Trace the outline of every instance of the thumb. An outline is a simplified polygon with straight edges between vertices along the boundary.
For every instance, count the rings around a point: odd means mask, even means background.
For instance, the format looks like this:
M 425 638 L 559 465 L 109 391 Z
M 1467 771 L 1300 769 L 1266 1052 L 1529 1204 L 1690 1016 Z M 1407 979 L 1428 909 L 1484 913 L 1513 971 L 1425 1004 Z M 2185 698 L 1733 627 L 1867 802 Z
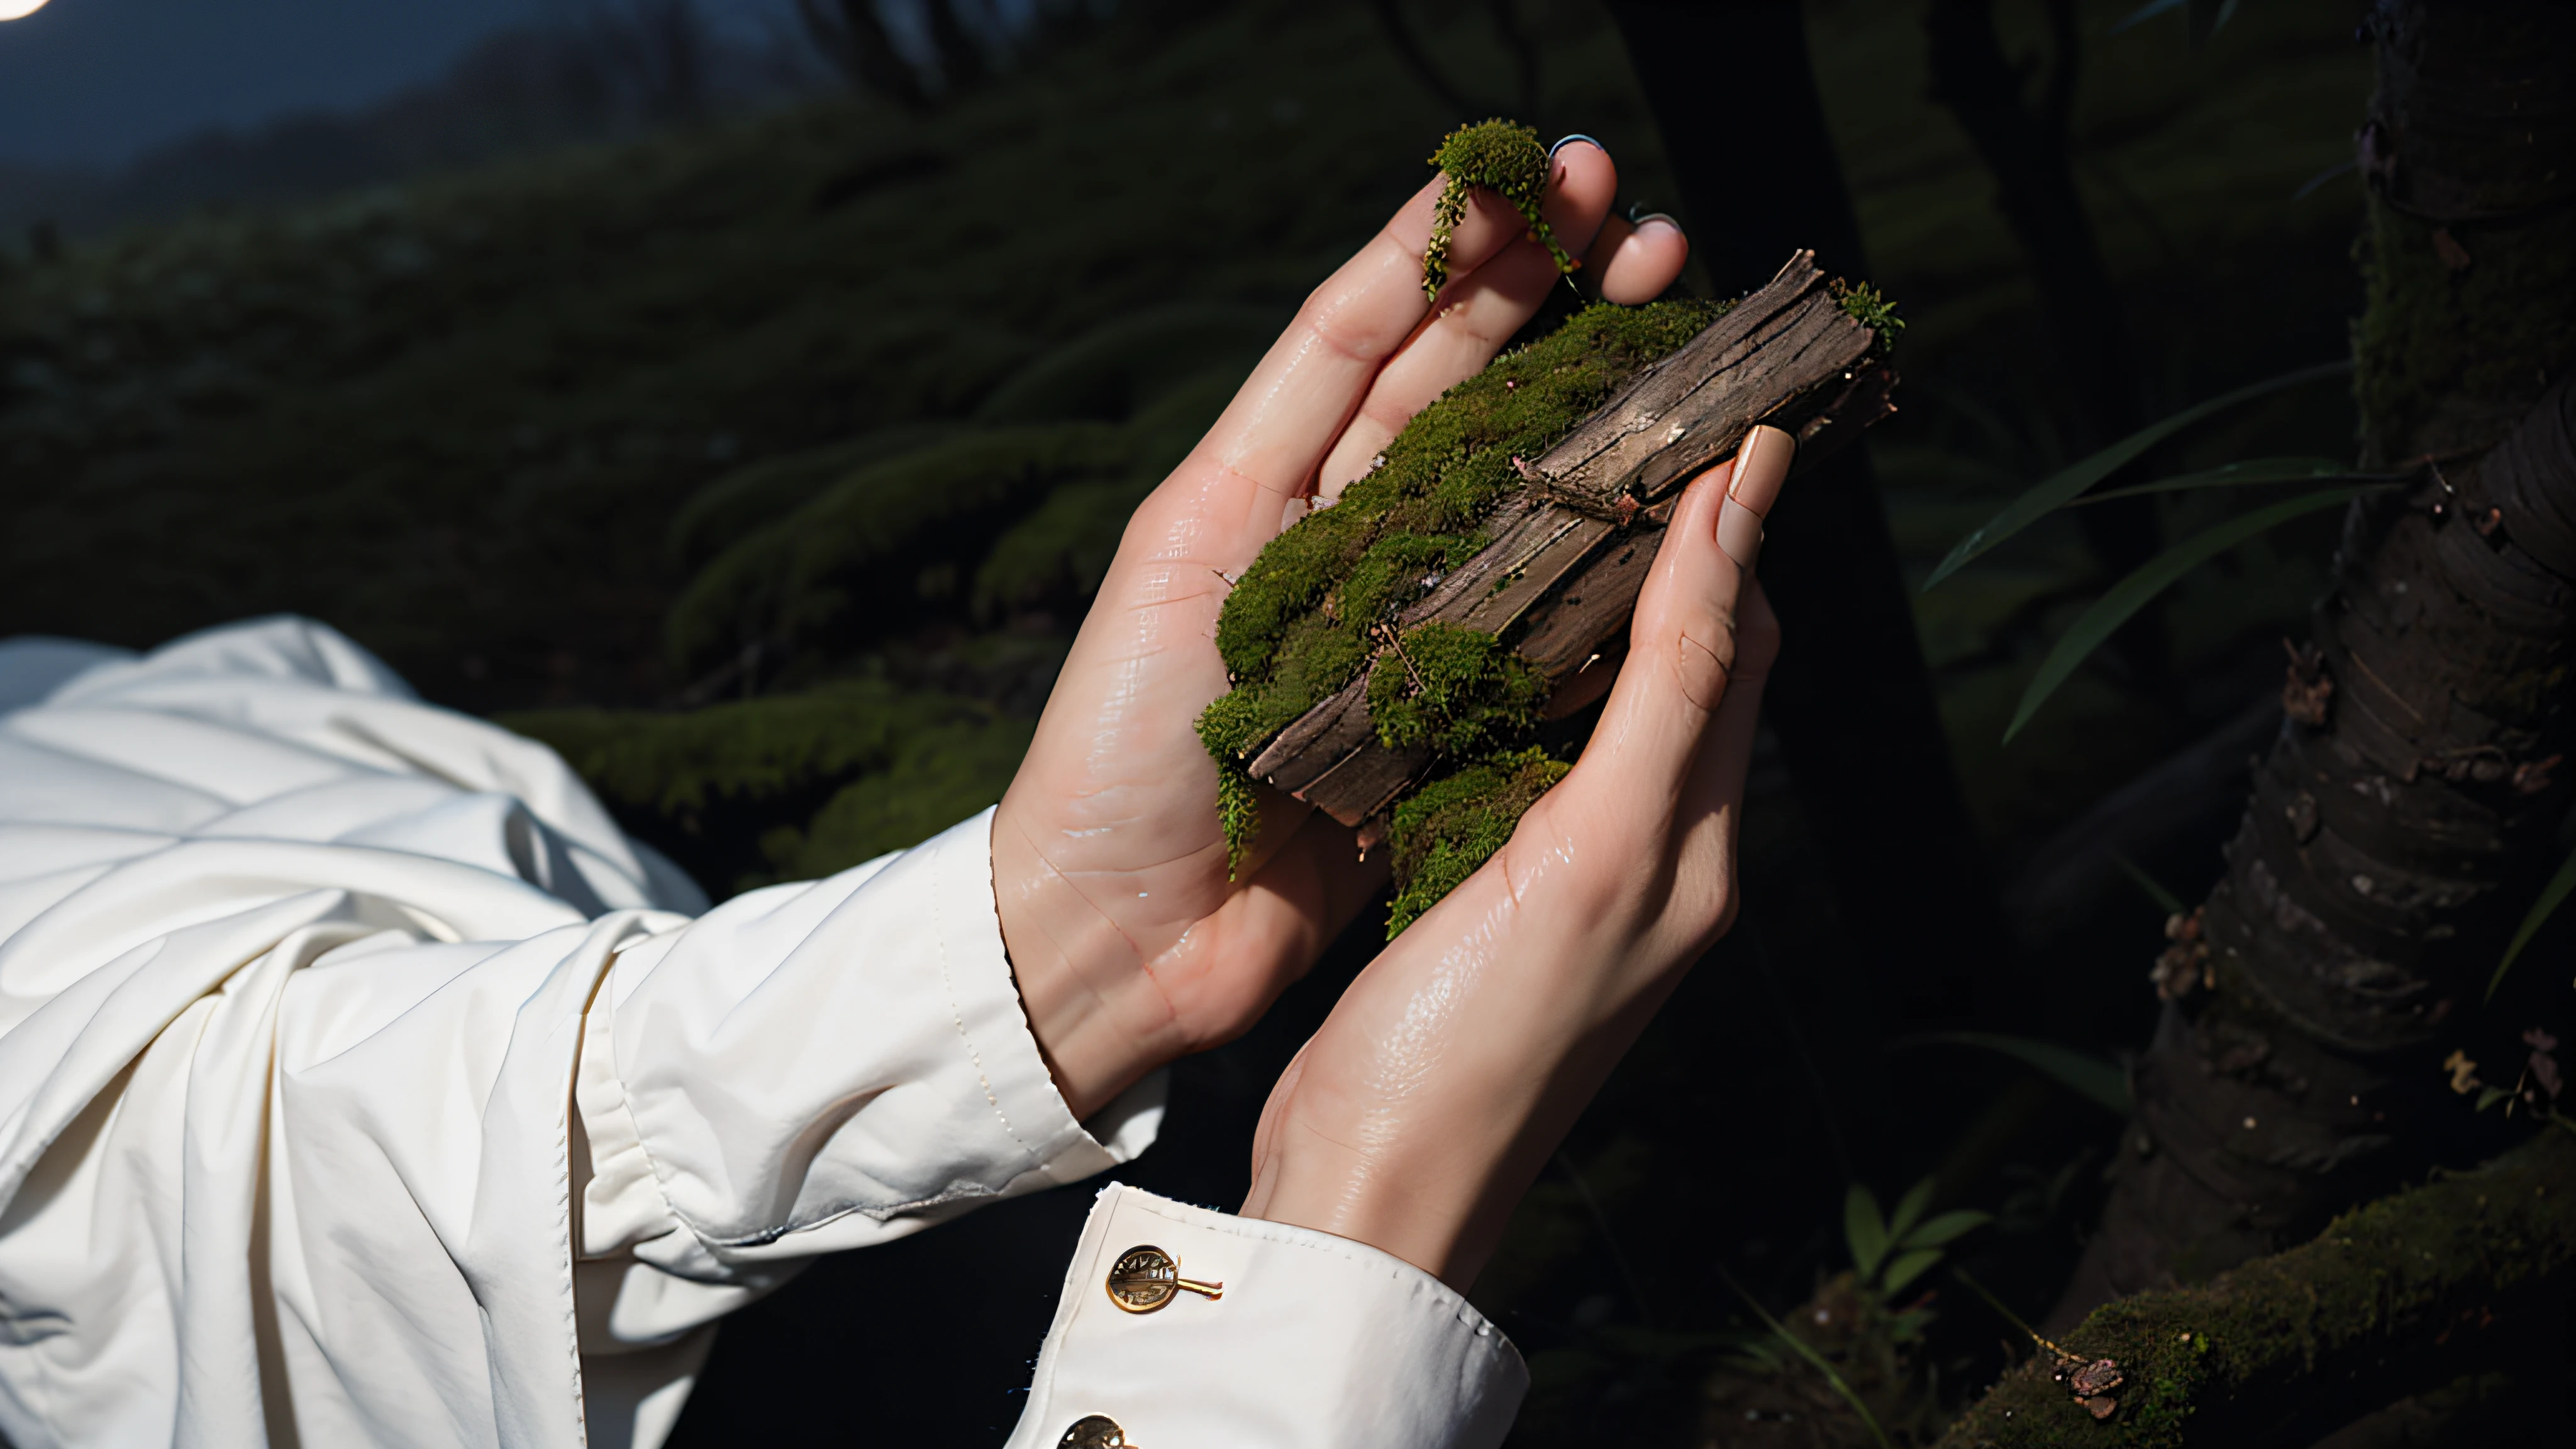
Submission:
M 1764 517 L 1776 499 L 1794 458 L 1795 440 L 1777 428 L 1757 426 L 1749 433 L 1732 464 L 1711 468 L 1691 484 L 1667 529 L 1633 618 L 1630 650 L 1582 765 L 1597 764 L 1601 783 L 1629 799 L 1678 800 L 1700 754 L 1701 742 L 1732 684 L 1769 664 L 1769 630 L 1745 627 L 1761 602 L 1750 581 Z

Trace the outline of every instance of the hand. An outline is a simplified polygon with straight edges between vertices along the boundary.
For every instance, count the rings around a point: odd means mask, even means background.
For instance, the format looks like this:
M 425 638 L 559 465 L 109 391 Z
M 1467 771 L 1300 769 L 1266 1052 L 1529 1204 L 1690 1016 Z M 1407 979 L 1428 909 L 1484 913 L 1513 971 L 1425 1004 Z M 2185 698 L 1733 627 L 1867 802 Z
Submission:
M 1499 853 L 1403 933 L 1353 984 L 1277 1085 L 1256 1135 L 1253 1188 L 1242 1212 L 1372 1243 L 1464 1289 L 1489 1255 L 1513 1206 L 1656 1008 L 1734 918 L 1737 825 L 1764 677 L 1778 646 L 1777 627 L 1749 570 L 1761 526 L 1795 452 L 1787 433 L 1757 427 L 1734 463 L 1694 481 L 1666 532 L 1635 617 L 1629 648 L 1598 727 L 1573 771 L 1529 810 Z
M 1156 1065 L 1239 1035 L 1297 977 L 1376 889 L 1383 862 L 1359 863 L 1349 831 L 1280 794 L 1265 795 L 1259 839 L 1231 882 L 1216 807 L 1216 771 L 1193 731 L 1198 713 L 1230 686 L 1212 638 L 1228 584 L 1318 494 L 1334 498 L 1418 409 L 1484 366 L 1560 282 L 1552 261 L 1509 207 L 1481 191 L 1452 240 L 1452 278 L 1434 310 L 1420 291 L 1420 265 L 1440 184 L 1435 179 L 1309 299 L 1207 436 L 1134 515 L 993 824 L 993 863 L 1002 934 L 1034 1033 L 1071 1110 L 1081 1119 Z M 1677 277 L 1687 247 L 1669 223 L 1605 223 L 1617 176 L 1605 151 L 1583 141 L 1558 149 L 1544 215 L 1612 301 L 1647 301 Z

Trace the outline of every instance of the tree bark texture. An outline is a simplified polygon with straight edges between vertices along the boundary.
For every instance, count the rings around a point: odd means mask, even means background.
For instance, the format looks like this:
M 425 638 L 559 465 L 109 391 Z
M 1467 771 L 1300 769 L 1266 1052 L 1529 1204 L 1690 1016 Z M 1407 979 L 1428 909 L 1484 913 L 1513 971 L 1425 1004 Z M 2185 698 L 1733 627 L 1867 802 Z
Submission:
M 2568 1284 L 2576 1274 L 2576 1142 L 2553 1124 L 2536 1139 L 2478 1170 L 2447 1176 L 2338 1219 L 2301 1247 L 2245 1265 L 2201 1287 L 2143 1294 L 2107 1305 L 2015 1370 L 1949 1429 L 1943 1449 L 2053 1449 L 2204 1445 L 2238 1449 L 2293 1449 L 2405 1395 L 2441 1387 L 2468 1371 L 2513 1358 L 2520 1343 L 2553 1343 L 2565 1319 Z
M 1964 802 L 1914 623 L 1910 598 L 1865 448 L 1850 448 L 1787 488 L 1770 520 L 1761 574 L 1787 641 L 1766 688 L 1765 707 L 1798 801 L 1826 863 L 1843 928 L 1858 960 L 1908 963 L 1874 981 L 1890 1019 L 1918 1023 L 2009 1014 L 2013 999 L 1990 945 L 2004 938 L 1993 879 Z M 1720 296 L 1759 287 L 1789 250 L 1811 245 L 1826 272 L 1858 278 L 1870 272 L 1813 73 L 1799 0 L 1609 0 L 1693 229 L 1694 249 Z M 1723 85 L 1709 85 L 1708 57 L 1733 54 L 1764 59 L 1729 69 Z
M 2380 90 L 2359 144 L 2372 189 L 2365 254 L 2370 309 L 2355 327 L 2365 455 L 2374 465 L 2421 464 L 2416 484 L 2357 502 L 2346 517 L 2332 593 L 2316 606 L 2312 642 L 2294 651 L 2283 690 L 2284 722 L 2262 765 L 2223 878 L 2156 967 L 2167 1009 L 2135 1079 L 2140 1115 L 2125 1139 L 2104 1220 L 2053 1322 L 2112 1297 L 2202 1277 L 2305 1236 L 2334 1213 L 2430 1163 L 2470 1119 L 2434 1064 L 2445 1031 L 2460 1032 L 2551 857 L 2551 833 L 2569 802 L 2571 644 L 2576 644 L 2576 397 L 2564 375 L 2576 355 L 2576 242 L 2568 226 L 2576 169 L 2576 10 L 2553 0 L 2381 0 L 2369 25 L 2379 43 Z
M 1556 687 L 1620 644 L 1672 508 L 1689 477 L 1735 451 L 1752 425 L 1769 422 L 1798 436 L 1802 463 L 1828 456 L 1890 410 L 1893 370 L 1869 357 L 1877 334 L 1853 319 L 1835 298 L 1810 253 L 1801 251 L 1764 288 L 1742 301 L 1669 357 L 1649 366 L 1539 459 L 1521 465 L 1528 486 L 1482 522 L 1491 542 L 1404 613 L 1389 636 L 1437 621 L 1504 637 Z M 1378 815 L 1434 763 L 1431 746 L 1394 748 L 1377 737 L 1365 672 L 1270 740 L 1248 765 L 1251 775 L 1355 826 Z

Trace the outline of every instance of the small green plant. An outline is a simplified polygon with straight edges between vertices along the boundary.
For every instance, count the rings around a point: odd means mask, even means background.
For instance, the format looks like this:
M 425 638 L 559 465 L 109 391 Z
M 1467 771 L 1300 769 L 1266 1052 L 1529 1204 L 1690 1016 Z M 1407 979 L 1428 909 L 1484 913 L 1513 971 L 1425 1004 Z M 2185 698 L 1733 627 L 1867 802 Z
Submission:
M 2244 387 L 2165 418 L 2043 479 L 1959 541 L 1922 585 L 1926 592 L 1983 554 L 2057 510 L 2138 495 L 2284 483 L 2331 482 L 2346 485 L 2304 493 L 2223 522 L 2162 552 L 2122 579 L 2084 611 L 2051 648 L 2023 694 L 2003 739 L 2010 742 L 2076 669 L 2131 619 L 2191 570 L 2284 523 L 2402 483 L 2414 471 L 2361 473 L 2327 459 L 2291 458 L 2254 460 L 2200 473 L 2119 489 L 2091 490 L 2161 441 L 2213 414 L 2287 387 L 2351 372 L 2353 364 L 2347 360 L 2317 365 Z
M 1890 346 L 1907 323 L 1898 314 L 1895 303 L 1870 284 L 1838 281 L 1831 286 L 1836 299 L 1848 316 L 1879 334 L 1882 347 Z
M 1857 1278 L 1883 1310 L 1889 1310 L 1897 1295 L 1942 1261 L 1951 1242 L 1992 1221 L 1992 1214 L 1964 1208 L 1924 1219 L 1937 1183 L 1928 1176 L 1915 1184 L 1898 1202 L 1892 1215 L 1883 1215 L 1875 1195 L 1864 1185 L 1854 1182 L 1846 1192 L 1844 1227 Z M 1928 1321 L 1928 1313 L 1921 1309 L 1894 1315 L 1895 1337 L 1901 1341 L 1917 1336 Z

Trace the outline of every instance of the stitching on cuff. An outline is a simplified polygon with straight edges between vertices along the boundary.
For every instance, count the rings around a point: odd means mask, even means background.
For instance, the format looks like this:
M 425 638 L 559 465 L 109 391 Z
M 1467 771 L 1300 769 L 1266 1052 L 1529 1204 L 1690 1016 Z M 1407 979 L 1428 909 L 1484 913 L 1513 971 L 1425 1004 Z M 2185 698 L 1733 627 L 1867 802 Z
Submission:
M 952 1022 L 976 1072 L 978 1084 L 1002 1129 L 1032 1167 L 1043 1167 L 1045 1161 L 1018 1133 L 1009 1120 L 992 1085 L 981 1054 L 964 1021 L 948 947 L 950 934 L 947 914 L 940 890 L 932 889 L 929 895 L 942 985 L 951 1010 Z M 988 834 L 985 875 L 987 892 L 991 889 L 990 847 Z M 943 854 L 948 844 L 943 838 L 934 848 Z M 933 865 L 945 864 L 934 854 Z

